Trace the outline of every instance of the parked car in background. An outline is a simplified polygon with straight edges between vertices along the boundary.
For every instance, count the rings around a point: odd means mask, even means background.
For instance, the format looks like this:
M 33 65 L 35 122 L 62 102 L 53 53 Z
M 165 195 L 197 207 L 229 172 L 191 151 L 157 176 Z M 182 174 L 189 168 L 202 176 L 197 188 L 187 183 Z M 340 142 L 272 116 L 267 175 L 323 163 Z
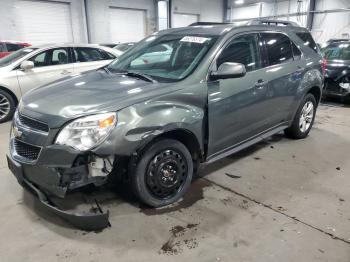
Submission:
M 0 60 L 0 123 L 7 121 L 12 118 L 15 109 L 22 95 L 34 88 L 38 87 L 67 76 L 98 68 L 109 63 L 120 54 L 115 49 L 94 45 L 61 44 L 55 45 L 44 45 L 25 48 L 17 51 Z
M 124 53 L 125 52 L 135 45 L 135 43 L 133 42 L 127 42 L 129 43 L 124 43 L 118 44 L 115 46 L 113 48 L 118 50 Z
M 0 40 L 0 58 L 2 58 L 10 54 L 11 53 L 23 48 L 30 46 L 30 44 L 21 42 L 4 40 Z
M 60 210 L 49 201 L 50 195 L 64 198 L 68 192 L 92 184 L 100 186 L 111 181 L 110 179 L 122 173 L 141 202 L 153 207 L 159 207 L 173 203 L 180 199 L 190 187 L 193 174 L 200 164 L 213 162 L 252 145 L 274 134 L 284 130 L 287 136 L 296 139 L 306 138 L 312 127 L 321 95 L 323 80 L 321 64 L 322 59 L 312 38 L 307 29 L 289 25 L 285 26 L 253 25 L 249 26 L 221 25 L 211 25 L 164 30 L 143 40 L 107 66 L 78 76 L 70 77 L 31 91 L 23 97 L 14 118 L 8 158 L 8 165 L 20 183 L 24 183 L 37 193 L 41 202 L 80 227 L 91 226 L 92 217 L 99 226 L 108 226 L 108 213 L 83 215 Z
M 332 42 L 322 49 L 321 51 L 326 63 L 325 66 L 325 82 L 323 92 L 324 97 L 338 97 L 343 100 L 350 99 L 350 40 L 344 40 Z

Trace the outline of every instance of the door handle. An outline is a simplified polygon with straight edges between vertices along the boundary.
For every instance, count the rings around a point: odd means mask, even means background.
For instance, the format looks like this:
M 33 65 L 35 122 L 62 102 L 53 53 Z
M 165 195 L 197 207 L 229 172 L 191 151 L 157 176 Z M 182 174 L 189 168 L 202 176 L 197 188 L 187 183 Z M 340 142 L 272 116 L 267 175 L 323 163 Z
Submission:
M 63 75 L 67 75 L 71 73 L 70 71 L 64 70 L 60 73 Z
M 258 89 L 263 89 L 264 87 L 267 83 L 267 81 L 262 80 L 264 79 L 259 79 L 255 84 L 255 88 Z

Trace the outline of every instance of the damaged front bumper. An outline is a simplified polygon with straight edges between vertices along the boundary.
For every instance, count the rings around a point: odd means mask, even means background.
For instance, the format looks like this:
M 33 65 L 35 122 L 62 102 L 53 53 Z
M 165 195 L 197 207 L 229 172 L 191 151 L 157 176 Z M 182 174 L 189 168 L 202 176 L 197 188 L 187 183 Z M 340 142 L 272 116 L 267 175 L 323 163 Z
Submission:
M 37 186 L 26 178 L 25 171 L 26 167 L 22 164 L 11 158 L 13 157 L 7 155 L 8 166 L 11 171 L 15 176 L 20 184 L 38 197 L 38 199 L 43 206 L 56 214 L 76 227 L 83 230 L 100 230 L 110 226 L 109 219 L 109 212 L 103 212 L 96 200 L 96 202 L 98 213 L 84 212 L 76 212 L 66 211 L 60 208 L 51 201 L 49 196 L 45 193 Z M 61 188 L 57 187 L 55 191 L 57 195 L 63 196 L 68 188 Z
M 326 77 L 325 80 L 323 92 L 323 96 L 336 97 L 350 97 L 350 75 L 342 76 L 338 77 L 335 76 L 331 77 Z

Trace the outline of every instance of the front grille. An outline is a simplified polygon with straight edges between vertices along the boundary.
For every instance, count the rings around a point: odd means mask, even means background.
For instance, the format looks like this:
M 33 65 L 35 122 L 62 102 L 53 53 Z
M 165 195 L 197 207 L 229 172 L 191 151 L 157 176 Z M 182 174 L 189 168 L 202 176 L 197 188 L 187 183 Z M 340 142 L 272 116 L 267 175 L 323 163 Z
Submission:
M 20 114 L 18 114 L 18 117 L 21 123 L 24 125 L 33 129 L 39 130 L 45 132 L 49 132 L 49 128 L 47 124 L 43 123 L 33 119 L 27 117 Z
M 30 145 L 18 140 L 14 140 L 14 147 L 16 154 L 31 161 L 33 161 L 37 159 L 41 150 L 41 148 L 36 146 Z

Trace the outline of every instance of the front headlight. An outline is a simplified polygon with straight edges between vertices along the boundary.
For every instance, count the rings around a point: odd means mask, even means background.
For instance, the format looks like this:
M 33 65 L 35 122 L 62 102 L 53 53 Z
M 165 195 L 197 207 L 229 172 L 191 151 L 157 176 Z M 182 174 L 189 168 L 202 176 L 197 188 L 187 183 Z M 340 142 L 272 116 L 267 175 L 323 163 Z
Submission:
M 81 151 L 85 151 L 90 149 L 100 144 L 110 133 L 115 126 L 117 121 L 116 113 L 106 113 L 104 114 L 98 114 L 80 118 L 70 123 L 63 128 L 60 132 L 56 139 L 55 143 L 57 144 L 70 146 L 76 149 Z

